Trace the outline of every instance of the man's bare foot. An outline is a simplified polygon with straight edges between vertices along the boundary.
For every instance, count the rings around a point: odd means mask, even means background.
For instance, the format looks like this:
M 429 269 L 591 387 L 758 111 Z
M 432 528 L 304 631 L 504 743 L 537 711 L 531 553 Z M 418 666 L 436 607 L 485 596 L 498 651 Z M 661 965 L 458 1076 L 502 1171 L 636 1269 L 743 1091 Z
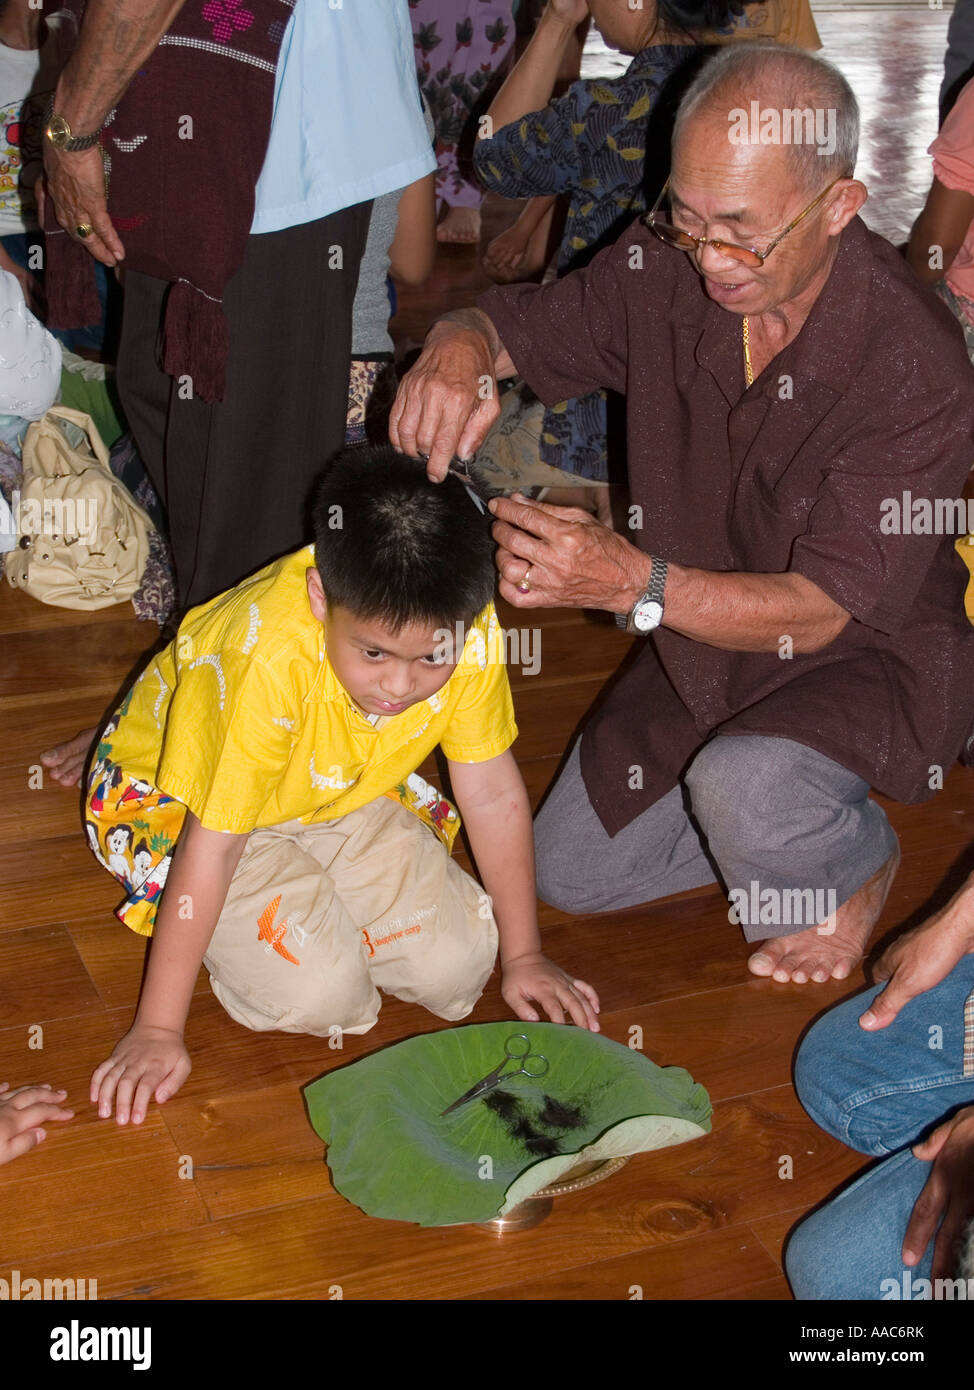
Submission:
M 792 934 L 767 940 L 748 960 L 748 968 L 756 975 L 782 982 L 807 983 L 847 978 L 863 955 L 871 932 L 881 912 L 899 864 L 900 852 L 898 846 L 885 864 L 850 898 L 836 911 L 833 930 L 826 923 Z
M 481 215 L 478 209 L 462 207 L 449 207 L 443 219 L 435 229 L 438 242 L 452 243 L 479 244 L 481 230 Z
M 68 741 L 55 746 L 41 754 L 41 762 L 49 772 L 53 780 L 66 787 L 80 786 L 89 750 L 97 732 L 97 726 L 81 731 Z

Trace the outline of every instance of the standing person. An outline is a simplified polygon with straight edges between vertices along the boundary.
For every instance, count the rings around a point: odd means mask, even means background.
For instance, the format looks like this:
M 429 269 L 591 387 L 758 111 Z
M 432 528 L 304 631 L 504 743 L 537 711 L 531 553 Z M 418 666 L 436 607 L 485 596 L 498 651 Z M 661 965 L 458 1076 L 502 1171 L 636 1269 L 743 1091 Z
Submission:
M 933 157 L 933 181 L 924 207 L 914 225 L 906 251 L 907 261 L 920 279 L 931 287 L 952 311 L 963 329 L 970 359 L 974 362 L 974 82 L 973 78 L 964 86 L 928 151 Z
M 88 0 L 78 45 L 58 84 L 53 107 L 75 134 L 86 136 L 119 107 L 104 141 L 111 150 L 113 213 L 129 155 L 141 149 L 139 119 L 153 62 L 163 58 L 187 97 L 178 114 L 193 111 L 194 140 L 179 140 L 177 119 L 162 123 L 151 143 L 146 188 L 133 168 L 126 182 L 152 208 L 148 226 L 127 215 L 121 236 L 106 207 L 102 154 L 98 147 L 65 151 L 45 140 L 47 182 L 62 232 L 48 237 L 48 255 L 61 251 L 62 289 L 74 287 L 64 251 L 127 268 L 118 385 L 127 417 L 152 481 L 167 508 L 182 608 L 203 602 L 306 538 L 306 498 L 320 462 L 343 445 L 346 425 L 352 308 L 372 198 L 420 179 L 435 168 L 415 80 L 405 0 L 374 0 L 337 9 L 298 0 L 289 23 L 284 0 L 252 0 L 248 9 L 267 21 L 229 32 L 192 14 L 175 33 L 184 0 Z M 78 786 L 95 730 L 86 730 L 43 754 L 44 765 L 60 785 Z M 187 268 L 206 284 L 195 290 L 183 270 L 151 257 L 151 237 L 157 226 L 171 230 Z M 184 55 L 210 57 L 208 98 Z M 231 231 L 239 263 L 223 282 Z M 181 231 L 189 205 L 196 219 L 191 240 Z M 179 187 L 179 196 L 167 197 L 166 172 Z M 165 359 L 156 357 L 160 330 L 164 329 Z M 276 62 L 276 82 L 260 82 Z M 242 133 L 228 143 L 228 128 Z
M 485 193 L 461 172 L 458 163 L 458 148 L 464 126 L 493 73 L 499 70 L 514 41 L 515 27 L 512 15 L 512 0 L 409 0 L 420 85 L 432 112 L 436 129 L 438 210 L 447 209 L 437 229 L 438 241 L 477 244 L 480 238 L 480 209 Z
M 372 198 L 420 178 L 434 167 L 414 76 L 406 0 L 376 0 L 334 8 L 307 0 L 253 0 L 229 17 L 215 6 L 185 6 L 182 0 L 88 0 L 74 52 L 57 85 L 45 153 L 48 186 L 62 233 L 49 235 L 48 262 L 52 278 L 58 261 L 61 311 L 68 312 L 75 283 L 64 252 L 127 267 L 118 381 L 123 407 L 156 490 L 167 507 L 181 606 L 186 609 L 231 586 L 256 566 L 301 544 L 307 533 L 306 503 L 319 463 L 344 444 L 353 301 Z M 110 161 L 111 212 L 105 206 L 103 157 Z
M 43 317 L 43 256 L 39 252 L 43 238 L 38 224 L 35 186 L 42 173 L 42 133 L 47 106 L 63 61 L 67 34 L 62 23 L 71 17 L 55 14 L 46 19 L 33 0 L 0 0 L 0 267 L 17 276 L 29 306 Z M 98 267 L 98 306 L 91 323 L 74 330 L 55 334 L 71 350 L 101 353 L 105 335 L 104 313 L 111 289 L 105 268 Z

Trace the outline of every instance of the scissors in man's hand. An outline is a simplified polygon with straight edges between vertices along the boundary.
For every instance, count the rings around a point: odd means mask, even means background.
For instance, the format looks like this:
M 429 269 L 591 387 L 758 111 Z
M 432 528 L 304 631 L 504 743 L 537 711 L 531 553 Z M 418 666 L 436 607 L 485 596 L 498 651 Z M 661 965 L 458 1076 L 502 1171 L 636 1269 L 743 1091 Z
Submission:
M 505 1041 L 505 1056 L 502 1062 L 450 1105 L 441 1113 L 441 1117 L 490 1092 L 502 1082 L 520 1075 L 536 1078 L 543 1077 L 549 1070 L 549 1061 L 544 1055 L 531 1053 L 531 1042 L 526 1035 L 512 1035 Z M 519 1063 L 514 1070 L 504 1070 L 511 1061 Z

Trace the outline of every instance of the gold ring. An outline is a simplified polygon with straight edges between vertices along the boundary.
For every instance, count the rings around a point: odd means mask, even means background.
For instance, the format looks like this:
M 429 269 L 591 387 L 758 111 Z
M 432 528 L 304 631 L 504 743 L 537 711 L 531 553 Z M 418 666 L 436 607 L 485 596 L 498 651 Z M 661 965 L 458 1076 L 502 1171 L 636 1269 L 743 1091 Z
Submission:
M 75 231 L 79 238 L 85 239 L 91 235 L 93 231 L 92 225 L 88 223 L 80 223 L 76 225 Z
M 529 566 L 521 580 L 517 584 L 516 586 L 520 592 L 525 593 L 530 591 L 529 575 L 531 571 L 532 566 Z

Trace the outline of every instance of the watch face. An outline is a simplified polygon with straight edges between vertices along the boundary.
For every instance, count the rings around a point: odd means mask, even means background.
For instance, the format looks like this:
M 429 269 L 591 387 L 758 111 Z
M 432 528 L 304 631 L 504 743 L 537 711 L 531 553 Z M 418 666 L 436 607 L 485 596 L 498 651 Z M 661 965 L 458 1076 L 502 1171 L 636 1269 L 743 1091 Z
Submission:
M 633 615 L 633 626 L 640 632 L 648 632 L 659 626 L 663 615 L 663 607 L 658 601 L 646 599 L 636 605 Z
M 69 125 L 63 116 L 54 115 L 48 123 L 46 133 L 52 144 L 58 147 L 63 147 L 71 137 Z

